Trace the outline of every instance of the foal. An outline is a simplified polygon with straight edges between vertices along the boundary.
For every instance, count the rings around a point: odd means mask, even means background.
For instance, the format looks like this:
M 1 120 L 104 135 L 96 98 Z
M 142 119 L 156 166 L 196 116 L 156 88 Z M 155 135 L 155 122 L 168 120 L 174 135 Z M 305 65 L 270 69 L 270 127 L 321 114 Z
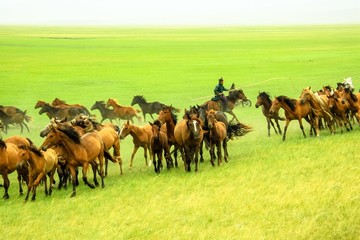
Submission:
M 161 130 L 161 124 L 159 120 L 155 120 L 154 123 L 150 123 L 150 124 L 152 128 L 152 132 L 151 145 L 150 144 L 153 160 L 154 167 L 156 173 L 160 173 L 160 169 L 162 166 L 162 156 L 163 150 L 167 164 L 167 168 L 170 169 L 171 165 L 170 153 L 169 148 L 167 134 L 162 131 Z M 156 162 L 156 155 L 158 159 L 157 165 Z

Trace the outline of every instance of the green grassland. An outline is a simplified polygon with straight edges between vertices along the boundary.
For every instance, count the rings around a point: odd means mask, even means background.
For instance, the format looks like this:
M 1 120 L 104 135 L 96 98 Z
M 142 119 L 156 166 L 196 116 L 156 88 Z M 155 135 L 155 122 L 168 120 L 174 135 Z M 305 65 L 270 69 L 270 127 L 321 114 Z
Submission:
M 124 162 L 124 176 L 119 176 L 119 167 L 111 163 L 105 189 L 90 189 L 81 182 L 75 198 L 70 198 L 71 190 L 54 191 L 52 197 L 45 197 L 43 186 L 38 188 L 36 201 L 24 203 L 24 196 L 19 196 L 15 173 L 11 175 L 10 200 L 0 200 L 0 239 L 224 239 L 358 239 L 360 235 L 360 156 L 358 145 L 360 127 L 356 123 L 353 131 L 332 135 L 324 129 L 319 138 L 303 137 L 297 122 L 291 122 L 285 143 L 278 134 L 267 137 L 266 122 L 259 109 L 239 106 L 234 110 L 240 121 L 253 127 L 254 131 L 229 143 L 230 162 L 212 168 L 207 151 L 198 172 L 185 173 L 182 162 L 178 168 L 155 175 L 153 167 L 145 167 L 142 148 L 135 157 L 133 169 L 129 169 L 129 159 L 132 149 L 132 140 L 130 136 L 121 142 L 121 152 Z M 316 90 L 325 85 L 335 86 L 346 77 L 352 76 L 357 91 L 360 85 L 360 26 L 355 25 L 327 26 L 167 28 L 24 27 L 0 26 L 0 74 L 1 84 L 0 105 L 15 105 L 24 110 L 33 118 L 29 125 L 31 133 L 23 132 L 23 136 L 31 138 L 37 146 L 43 142 L 38 133 L 49 121 L 45 115 L 39 115 L 34 106 L 37 100 L 49 102 L 58 97 L 70 103 L 80 103 L 90 108 L 95 101 L 115 98 L 123 105 L 129 105 L 134 95 L 144 95 L 148 101 L 159 101 L 182 109 L 205 102 L 211 97 L 218 78 L 223 77 L 227 86 L 234 82 L 255 103 L 258 91 L 268 91 L 272 96 L 281 95 L 297 98 L 303 88 L 310 86 Z M 2 134 L 3 138 L 21 133 L 18 127 L 11 127 L 8 134 Z M 305 130 L 309 133 L 309 126 L 305 123 Z

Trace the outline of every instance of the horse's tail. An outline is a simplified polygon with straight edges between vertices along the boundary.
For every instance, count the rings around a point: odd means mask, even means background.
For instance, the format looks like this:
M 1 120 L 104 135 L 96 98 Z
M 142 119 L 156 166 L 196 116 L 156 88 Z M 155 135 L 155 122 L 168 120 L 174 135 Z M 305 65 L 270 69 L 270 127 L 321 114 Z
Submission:
M 27 110 L 26 110 L 23 112 L 25 121 L 28 122 L 32 120 L 32 117 L 31 117 L 27 115 L 26 114 Z
M 115 163 L 118 161 L 115 159 L 114 158 L 109 152 L 108 150 L 104 148 L 104 157 Z M 105 148 L 105 143 L 104 146 Z
M 253 131 L 253 128 L 251 126 L 241 123 L 240 123 L 233 125 L 229 125 L 228 130 L 228 135 L 231 139 L 234 136 L 239 136 L 237 137 L 243 136 L 252 131 Z

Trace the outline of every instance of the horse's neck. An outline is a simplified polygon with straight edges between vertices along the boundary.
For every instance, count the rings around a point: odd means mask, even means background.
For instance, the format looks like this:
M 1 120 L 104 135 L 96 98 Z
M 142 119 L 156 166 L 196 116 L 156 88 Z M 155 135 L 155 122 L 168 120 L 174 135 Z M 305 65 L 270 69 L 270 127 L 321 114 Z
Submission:
M 141 128 L 141 127 L 134 125 L 130 125 L 130 134 L 133 138 L 138 139 L 140 139 L 140 137 L 143 133 L 144 129 Z
M 265 109 L 268 113 L 270 108 L 271 108 L 272 102 L 270 101 L 263 101 L 263 105 L 262 105 L 264 109 Z
M 62 134 L 62 138 L 63 138 L 67 139 L 64 141 L 64 140 L 62 141 L 65 149 L 68 154 L 75 158 L 77 158 L 77 156 L 79 156 L 83 153 L 87 153 L 87 152 L 85 148 L 81 143 L 81 139 L 80 142 L 80 144 L 77 144 L 70 138 L 65 134 Z

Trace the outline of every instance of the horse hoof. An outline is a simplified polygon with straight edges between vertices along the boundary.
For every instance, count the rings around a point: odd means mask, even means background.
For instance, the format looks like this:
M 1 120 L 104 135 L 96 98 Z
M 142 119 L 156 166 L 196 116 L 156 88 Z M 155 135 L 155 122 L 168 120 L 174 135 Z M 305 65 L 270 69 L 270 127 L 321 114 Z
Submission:
M 76 192 L 73 192 L 70 197 L 75 197 L 76 196 Z
M 6 193 L 3 197 L 3 199 L 9 199 L 9 195 L 7 194 Z

